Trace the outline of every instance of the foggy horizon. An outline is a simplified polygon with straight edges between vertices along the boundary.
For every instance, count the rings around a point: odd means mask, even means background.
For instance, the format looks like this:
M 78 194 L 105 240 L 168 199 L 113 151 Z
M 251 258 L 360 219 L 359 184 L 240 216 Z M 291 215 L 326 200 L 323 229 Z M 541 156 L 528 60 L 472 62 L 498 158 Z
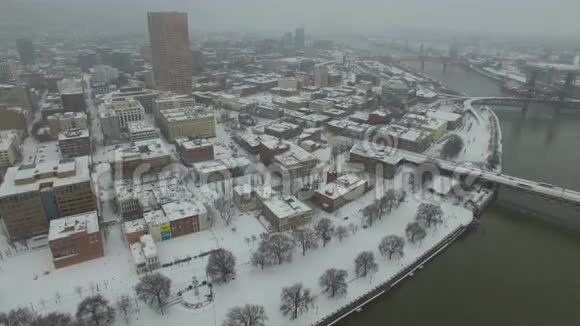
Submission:
M 97 33 L 104 34 L 146 33 L 146 11 L 184 11 L 188 13 L 190 30 L 203 32 L 216 31 L 261 32 L 267 34 L 276 34 L 302 26 L 310 33 L 327 35 L 345 33 L 362 33 L 373 35 L 398 33 L 402 31 L 433 34 L 445 34 L 451 36 L 468 36 L 521 37 L 533 39 L 573 39 L 576 30 L 580 29 L 580 23 L 574 15 L 580 10 L 580 2 L 571 0 L 514 0 L 508 1 L 492 0 L 484 2 L 472 0 L 446 0 L 432 1 L 426 0 L 392 1 L 363 0 L 359 1 L 327 0 L 313 2 L 304 0 L 288 1 L 244 0 L 194 1 L 120 0 L 104 0 L 97 2 L 85 0 L 4 0 L 0 12 L 0 27 L 5 35 L 35 35 L 67 32 L 85 34 Z

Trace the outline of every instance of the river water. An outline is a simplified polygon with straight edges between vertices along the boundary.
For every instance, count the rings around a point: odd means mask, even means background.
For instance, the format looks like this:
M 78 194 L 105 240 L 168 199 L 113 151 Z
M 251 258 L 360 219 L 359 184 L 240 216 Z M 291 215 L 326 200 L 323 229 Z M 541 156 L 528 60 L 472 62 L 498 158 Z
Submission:
M 474 326 L 505 325 L 515 326 L 546 325 L 578 325 L 580 321 L 580 237 L 577 233 L 524 214 L 493 207 L 482 216 L 480 227 L 455 243 L 446 251 L 393 291 L 342 322 L 340 326 L 395 325 L 470 325 Z M 503 134 L 503 171 L 512 175 L 550 183 L 580 191 L 580 114 L 561 112 L 557 115 L 553 108 L 537 105 L 531 107 L 525 115 L 517 108 L 493 107 L 499 117 Z M 502 96 L 501 91 L 495 83 L 476 73 L 459 66 L 449 66 L 444 73 L 441 65 L 426 63 L 425 74 L 444 82 L 451 88 L 473 96 Z

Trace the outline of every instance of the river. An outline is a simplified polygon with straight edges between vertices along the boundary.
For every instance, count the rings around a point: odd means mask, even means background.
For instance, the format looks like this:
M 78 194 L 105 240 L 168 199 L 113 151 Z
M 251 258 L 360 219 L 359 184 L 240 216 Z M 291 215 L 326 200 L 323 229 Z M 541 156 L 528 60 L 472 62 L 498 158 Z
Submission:
M 457 325 L 461 324 L 473 326 L 505 325 L 516 326 L 577 324 L 580 320 L 580 238 L 577 233 L 524 214 L 493 207 L 481 217 L 480 227 L 455 243 L 446 251 L 393 291 L 340 323 L 341 326 L 392 325 Z M 553 108 L 535 104 L 524 116 L 519 109 L 498 107 L 493 108 L 499 117 L 503 134 L 504 172 L 512 175 L 550 183 L 580 191 L 580 146 L 580 115 L 575 113 L 555 113 Z M 501 90 L 494 82 L 460 66 L 449 66 L 444 73 L 441 64 L 425 63 L 425 74 L 444 82 L 451 88 L 473 96 L 501 96 Z

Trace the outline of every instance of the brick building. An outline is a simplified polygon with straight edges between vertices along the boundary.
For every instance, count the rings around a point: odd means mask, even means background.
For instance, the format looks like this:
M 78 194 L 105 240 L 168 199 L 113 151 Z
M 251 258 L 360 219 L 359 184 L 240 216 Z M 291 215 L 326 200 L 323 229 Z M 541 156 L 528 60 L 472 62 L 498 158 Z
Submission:
M 56 269 L 76 264 L 104 256 L 104 252 L 101 233 L 99 227 L 98 219 L 96 211 L 92 211 L 86 213 L 55 219 L 50 221 L 49 235 L 48 237 L 50 249 L 53 257 L 53 262 Z
M 64 158 L 70 158 L 82 156 L 86 156 L 91 154 L 91 140 L 89 135 L 89 131 L 86 129 L 74 128 L 76 129 L 70 129 L 64 132 L 61 132 L 58 136 L 58 141 L 61 154 Z

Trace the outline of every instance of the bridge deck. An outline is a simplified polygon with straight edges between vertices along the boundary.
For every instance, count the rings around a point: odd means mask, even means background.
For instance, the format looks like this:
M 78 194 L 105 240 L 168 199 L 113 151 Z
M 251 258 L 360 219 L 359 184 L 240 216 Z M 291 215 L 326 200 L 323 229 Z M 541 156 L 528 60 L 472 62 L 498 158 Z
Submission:
M 491 182 L 523 190 L 540 195 L 570 202 L 580 206 L 580 192 L 575 191 L 544 183 L 511 176 L 502 173 L 480 168 L 475 166 L 471 166 L 417 153 L 398 149 L 386 148 L 376 144 L 363 144 L 359 145 L 369 149 L 376 150 L 375 158 L 389 163 L 401 161 L 404 161 L 418 165 L 426 163 L 431 163 L 443 170 L 458 175 L 468 175 Z

